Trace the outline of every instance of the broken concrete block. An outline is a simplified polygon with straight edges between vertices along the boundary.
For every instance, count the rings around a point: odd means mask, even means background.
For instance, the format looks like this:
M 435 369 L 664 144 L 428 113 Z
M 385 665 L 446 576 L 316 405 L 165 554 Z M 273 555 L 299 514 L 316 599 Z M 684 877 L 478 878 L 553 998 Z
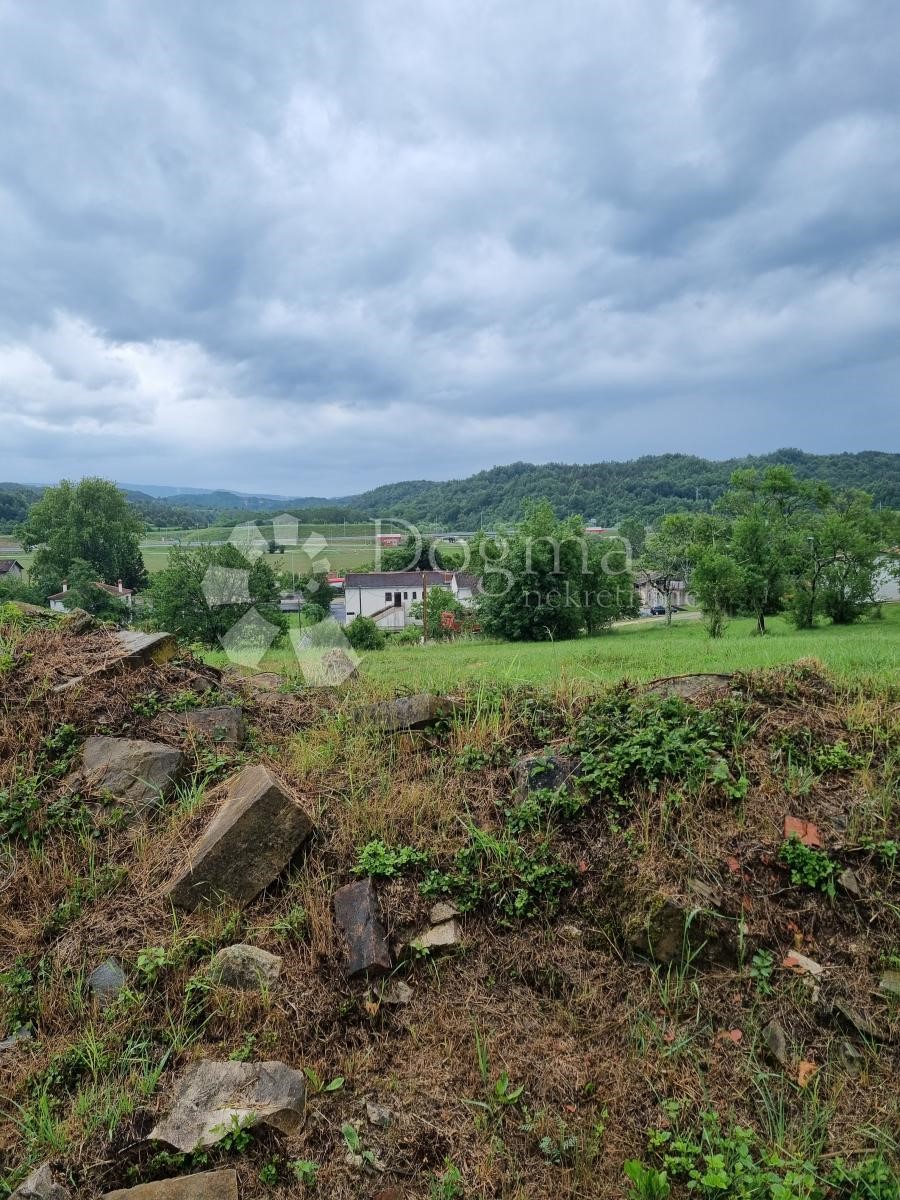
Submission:
M 108 796 L 127 808 L 133 816 L 138 816 L 148 809 L 156 806 L 172 792 L 182 764 L 182 752 L 165 744 L 136 739 L 127 739 L 95 735 L 87 738 L 83 746 L 81 784 L 93 794 Z
M 245 736 L 245 726 L 241 708 L 232 706 L 219 706 L 189 711 L 182 715 L 182 727 L 188 735 L 196 740 L 236 750 L 242 744 Z
M 223 985 L 247 991 L 263 991 L 271 989 L 277 983 L 282 967 L 282 958 L 254 946 L 236 943 L 219 951 L 214 957 L 209 968 L 209 973 L 212 978 Z
M 20 1043 L 33 1040 L 33 1035 L 29 1027 L 22 1026 L 17 1029 L 8 1037 L 0 1041 L 0 1053 L 13 1049 Z
M 402 696 L 372 704 L 363 709 L 360 714 L 365 721 L 378 728 L 389 732 L 423 728 L 451 715 L 453 708 L 452 702 L 445 698 L 426 693 L 409 696 Z
M 786 1034 L 780 1023 L 772 1018 L 762 1031 L 763 1039 L 766 1047 L 773 1059 L 784 1068 L 788 1067 L 790 1063 L 790 1057 Z
M 216 1144 L 237 1126 L 249 1126 L 262 1123 L 288 1134 L 297 1131 L 303 1123 L 305 1100 L 305 1079 L 303 1073 L 278 1062 L 243 1063 L 202 1060 L 190 1065 L 176 1083 L 173 1107 L 169 1113 L 149 1134 L 150 1139 L 163 1142 L 185 1153 Z
M 132 1188 L 115 1190 L 104 1195 L 101 1200 L 238 1200 L 237 1176 L 235 1170 L 218 1170 L 138 1185 Z
M 393 1115 L 391 1110 L 386 1106 L 371 1101 L 367 1101 L 366 1105 L 367 1117 L 369 1123 L 380 1128 L 388 1128 L 392 1122 Z
M 169 882 L 167 893 L 175 906 L 191 911 L 203 903 L 215 904 L 224 898 L 243 904 L 250 902 L 285 869 L 312 831 L 312 825 L 305 811 L 282 783 L 262 765 L 246 767 L 230 784 L 227 796 L 206 831 L 188 853 L 188 865 Z
M 347 973 L 351 978 L 364 972 L 381 973 L 391 969 L 391 959 L 373 880 L 369 878 L 343 886 L 335 894 L 333 900 L 336 921 L 344 936 L 348 949 Z
M 439 950 L 452 948 L 461 942 L 461 928 L 459 923 L 455 918 L 431 927 L 420 934 L 409 944 L 414 951 L 420 953 L 432 953 Z
M 724 691 L 729 689 L 732 677 L 726 674 L 698 673 L 663 678 L 651 681 L 645 688 L 646 694 L 667 697 L 676 696 L 686 699 L 692 699 L 711 691 Z
M 849 896 L 854 899 L 860 899 L 862 892 L 858 877 L 851 869 L 847 868 L 840 873 L 837 878 L 838 886 Z
M 115 959 L 109 959 L 94 969 L 88 978 L 88 986 L 93 997 L 101 1007 L 105 1008 L 116 1000 L 126 983 L 125 971 Z
M 878 1041 L 888 1041 L 889 1039 L 885 1031 L 843 1000 L 838 999 L 833 1002 L 832 1015 L 839 1023 L 853 1028 L 862 1035 Z
M 444 901 L 439 901 L 433 905 L 430 911 L 430 921 L 432 925 L 436 925 L 452 919 L 459 915 L 459 910 L 452 902 Z
M 865 1057 L 851 1041 L 843 1040 L 838 1047 L 838 1056 L 843 1067 L 849 1074 L 858 1075 L 862 1073 L 865 1065 Z
M 70 1192 L 54 1181 L 48 1164 L 44 1164 L 28 1177 L 22 1185 L 12 1193 L 10 1200 L 70 1200 Z
M 404 1007 L 410 1003 L 414 995 L 414 989 L 403 980 L 395 980 L 390 982 L 385 986 L 380 998 L 383 1004 L 393 1007 Z
M 174 658 L 177 652 L 177 640 L 171 633 L 163 632 L 147 633 L 127 630 L 117 632 L 116 638 L 121 649 L 123 664 L 136 665 L 147 662 L 153 662 L 160 666 Z

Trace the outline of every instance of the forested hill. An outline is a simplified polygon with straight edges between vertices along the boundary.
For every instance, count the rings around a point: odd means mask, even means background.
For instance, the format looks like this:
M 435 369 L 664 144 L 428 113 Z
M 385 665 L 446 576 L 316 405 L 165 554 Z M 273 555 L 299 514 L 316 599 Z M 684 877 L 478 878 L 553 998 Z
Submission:
M 764 467 L 775 464 L 790 465 L 801 478 L 818 478 L 840 488 L 851 487 L 866 490 L 885 507 L 900 508 L 900 454 L 872 451 L 815 456 L 796 449 L 782 449 L 767 455 L 717 461 L 677 454 L 643 457 L 630 461 L 581 465 L 517 463 L 487 470 L 465 479 L 434 483 L 420 480 L 387 485 L 341 501 L 378 516 L 395 515 L 412 521 L 435 522 L 447 528 L 468 529 L 519 518 L 523 499 L 548 497 L 561 517 L 574 512 L 597 524 L 612 525 L 626 517 L 636 517 L 649 523 L 670 511 L 707 510 L 724 490 L 733 471 L 743 467 Z

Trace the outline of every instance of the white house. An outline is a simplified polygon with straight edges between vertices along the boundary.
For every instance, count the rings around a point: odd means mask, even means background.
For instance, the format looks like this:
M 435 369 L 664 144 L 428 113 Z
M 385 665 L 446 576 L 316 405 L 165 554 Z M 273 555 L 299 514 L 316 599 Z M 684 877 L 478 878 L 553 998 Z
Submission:
M 92 585 L 105 592 L 110 596 L 122 601 L 128 609 L 132 608 L 136 594 L 134 590 L 123 586 L 122 581 L 118 580 L 115 586 L 98 581 Z M 68 595 L 68 581 L 63 581 L 62 591 L 48 597 L 49 606 L 52 610 L 62 612 L 69 611 L 71 599 Z
M 384 630 L 401 630 L 409 623 L 418 624 L 409 614 L 411 606 L 423 600 L 423 584 L 429 592 L 434 588 L 447 590 L 463 605 L 471 605 L 478 586 L 478 580 L 473 576 L 458 572 L 430 571 L 347 573 L 344 582 L 345 607 L 347 624 L 360 615 L 370 618 Z

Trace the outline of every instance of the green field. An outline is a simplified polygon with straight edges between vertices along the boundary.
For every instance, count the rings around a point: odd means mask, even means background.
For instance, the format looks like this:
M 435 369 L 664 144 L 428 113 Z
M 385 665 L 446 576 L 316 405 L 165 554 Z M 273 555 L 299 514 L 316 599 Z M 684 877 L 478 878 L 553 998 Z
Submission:
M 587 689 L 623 678 L 642 680 L 695 672 L 726 672 L 773 666 L 813 657 L 841 678 L 896 679 L 900 660 L 900 604 L 884 605 L 882 619 L 871 619 L 852 626 L 823 626 L 810 631 L 797 631 L 783 618 L 772 618 L 767 636 L 756 636 L 752 619 L 734 619 L 721 640 L 709 640 L 701 621 L 682 619 L 667 628 L 663 622 L 637 621 L 598 636 L 557 643 L 502 643 L 477 639 L 420 646 L 393 646 L 363 655 L 361 672 L 377 686 L 445 690 L 471 682 L 558 685 Z M 298 668 L 290 646 L 267 655 L 258 669 L 293 673 Z M 225 654 L 211 653 L 210 662 L 224 665 Z
M 362 568 L 373 562 L 375 551 L 374 541 L 361 538 L 329 544 L 317 562 L 317 570 L 321 570 L 322 560 L 327 560 L 330 570 L 341 572 Z M 284 555 L 279 554 L 263 556 L 273 568 L 280 571 L 295 571 L 301 575 L 310 574 L 311 561 L 301 547 L 287 549 Z M 172 544 L 161 545 L 143 542 L 141 550 L 148 572 L 153 575 L 165 567 L 172 549 Z M 33 552 L 27 553 L 15 548 L 11 541 L 6 544 L 0 543 L 0 558 L 16 558 L 27 570 L 33 559 Z M 202 530 L 189 532 L 203 534 L 215 532 Z

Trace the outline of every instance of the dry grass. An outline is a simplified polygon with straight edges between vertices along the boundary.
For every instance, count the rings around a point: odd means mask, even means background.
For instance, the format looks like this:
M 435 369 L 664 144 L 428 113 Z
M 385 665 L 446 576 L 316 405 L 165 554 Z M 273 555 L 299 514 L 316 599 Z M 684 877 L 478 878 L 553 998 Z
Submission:
M 429 734 L 385 736 L 359 721 L 356 699 L 244 692 L 254 758 L 266 760 L 297 792 L 317 824 L 309 854 L 247 909 L 174 914 L 159 887 L 214 811 L 226 765 L 146 827 L 59 828 L 31 847 L 7 838 L 0 894 L 0 959 L 29 969 L 34 987 L 5 988 L 7 1026 L 17 1005 L 28 1004 L 36 1038 L 0 1056 L 0 1087 L 6 1119 L 0 1127 L 0 1176 L 15 1184 L 28 1164 L 50 1158 L 83 1200 L 138 1179 L 185 1171 L 143 1140 L 182 1066 L 193 1057 L 277 1059 L 346 1081 L 341 1089 L 310 1096 L 307 1124 L 294 1138 L 259 1130 L 245 1154 L 212 1154 L 237 1166 L 244 1198 L 303 1195 L 285 1164 L 298 1158 L 319 1163 L 317 1194 L 348 1200 L 394 1185 L 409 1197 L 622 1197 L 622 1161 L 644 1153 L 647 1131 L 667 1121 L 660 1102 L 672 1099 L 754 1126 L 768 1140 L 799 1156 L 869 1151 L 898 1127 L 898 1044 L 851 1037 L 865 1059 L 859 1076 L 842 1067 L 838 1047 L 849 1036 L 826 1015 L 832 999 L 843 997 L 897 1038 L 898 1014 L 872 992 L 884 961 L 900 953 L 899 880 L 865 844 L 897 835 L 896 697 L 839 689 L 810 666 L 738 680 L 742 735 L 732 754 L 751 782 L 743 799 L 729 799 L 710 786 L 635 786 L 589 806 L 578 820 L 542 831 L 578 878 L 559 914 L 505 926 L 483 910 L 464 917 L 464 948 L 455 956 L 400 965 L 415 994 L 405 1009 L 379 1003 L 379 990 L 346 983 L 330 897 L 349 878 L 360 847 L 372 839 L 417 846 L 444 863 L 467 839 L 465 821 L 501 836 L 513 793 L 512 761 L 520 752 L 567 743 L 592 701 L 571 692 L 471 690 L 458 720 Z M 134 711 L 135 696 L 230 692 L 240 686 L 189 660 L 116 678 L 100 690 L 48 700 L 45 685 L 96 643 L 55 633 L 31 633 L 17 643 L 23 669 L 4 681 L 0 718 L 5 783 L 37 768 L 40 741 L 68 722 L 83 736 L 101 725 L 119 734 L 161 736 L 158 719 Z M 653 966 L 627 949 L 627 922 L 665 896 L 701 909 L 689 880 L 698 878 L 719 893 L 715 920 L 731 930 L 730 953 Z M 857 904 L 791 885 L 776 857 L 787 813 L 815 821 L 830 852 L 857 872 L 865 898 Z M 206 988 L 194 1008 L 189 987 L 217 947 L 244 940 L 284 956 L 283 978 L 269 996 Z M 429 906 L 413 874 L 380 884 L 382 909 L 392 940 L 404 941 L 426 921 Z M 852 770 L 798 773 L 786 760 L 783 746 L 810 733 L 816 746 L 843 740 L 863 764 Z M 104 1016 L 85 997 L 85 974 L 112 954 L 127 967 L 130 995 Z M 819 1072 L 806 1089 L 765 1057 L 760 1030 L 773 1016 L 785 1027 L 794 1056 L 816 1062 Z M 47 915 L 81 881 L 97 880 L 105 866 L 122 871 L 112 891 L 89 896 L 48 938 Z M 348 1167 L 340 1125 L 350 1121 L 384 1167 L 383 1174 Z M 796 948 L 827 966 L 817 996 L 779 962 Z M 772 952 L 771 992 L 761 991 L 748 966 L 757 948 Z M 395 1119 L 386 1131 L 365 1124 L 366 1099 L 388 1104 Z M 513 1104 L 498 1103 L 494 1087 L 503 1072 L 524 1091 Z M 140 969 L 141 954 L 156 946 L 166 954 L 156 979 Z M 464 1191 L 437 1190 L 450 1162 L 460 1170 Z M 279 1165 L 280 1183 L 264 1187 L 258 1172 L 269 1161 Z M 53 775 L 42 790 L 43 813 L 61 784 Z M 201 781 L 209 767 L 198 757 L 193 768 Z M 547 1148 L 566 1144 L 560 1163 Z

